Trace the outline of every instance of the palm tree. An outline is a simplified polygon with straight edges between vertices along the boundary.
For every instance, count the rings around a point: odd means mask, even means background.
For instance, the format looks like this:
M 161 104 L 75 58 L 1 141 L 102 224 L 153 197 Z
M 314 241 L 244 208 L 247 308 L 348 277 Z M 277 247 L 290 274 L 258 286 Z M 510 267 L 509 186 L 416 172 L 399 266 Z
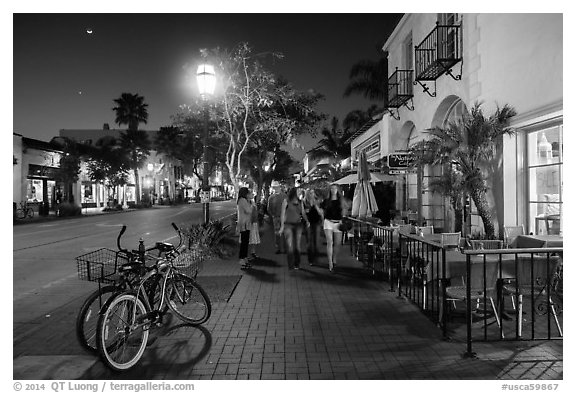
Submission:
M 369 100 L 383 102 L 388 94 L 386 88 L 388 79 L 387 70 L 387 58 L 382 58 L 376 61 L 372 60 L 362 60 L 352 66 L 349 76 L 351 80 L 345 90 L 344 95 L 347 97 L 353 94 L 360 94 Z
M 430 138 L 421 141 L 412 146 L 410 150 L 415 155 L 417 163 L 433 165 L 451 165 L 452 169 L 461 180 L 462 189 L 470 195 L 483 222 L 486 239 L 494 238 L 495 230 L 492 213 L 488 203 L 487 194 L 488 189 L 487 182 L 489 175 L 485 169 L 495 160 L 497 149 L 501 143 L 504 135 L 513 135 L 516 131 L 508 125 L 511 118 L 516 115 L 515 109 L 507 104 L 502 108 L 498 107 L 492 116 L 485 117 L 481 109 L 481 103 L 477 102 L 459 121 L 449 123 L 446 127 L 438 127 L 428 130 Z
M 336 117 L 332 117 L 330 124 L 330 128 L 324 126 L 321 132 L 323 138 L 319 140 L 316 147 L 312 149 L 309 153 L 311 159 L 317 159 L 330 158 L 336 160 L 346 159 L 350 154 L 350 142 L 346 140 L 352 135 L 353 131 L 348 131 L 342 130 L 339 126 L 339 121 Z
M 136 204 L 140 204 L 140 190 L 139 173 L 138 169 L 143 165 L 150 152 L 150 142 L 146 133 L 138 130 L 139 124 L 142 123 L 146 124 L 148 119 L 148 113 L 147 109 L 148 105 L 144 103 L 144 97 L 137 94 L 126 93 L 122 93 L 120 98 L 113 100 L 118 105 L 112 109 L 116 112 L 115 122 L 119 125 L 127 124 L 128 128 L 127 133 L 121 133 L 121 144 L 131 159 L 131 168 L 134 172 L 136 191 Z
M 352 111 L 348 113 L 344 119 L 343 123 L 343 127 L 345 131 L 349 132 L 353 132 L 359 129 L 369 121 L 373 119 L 374 116 L 378 115 L 382 111 L 376 105 L 372 105 L 365 111 L 357 109 Z

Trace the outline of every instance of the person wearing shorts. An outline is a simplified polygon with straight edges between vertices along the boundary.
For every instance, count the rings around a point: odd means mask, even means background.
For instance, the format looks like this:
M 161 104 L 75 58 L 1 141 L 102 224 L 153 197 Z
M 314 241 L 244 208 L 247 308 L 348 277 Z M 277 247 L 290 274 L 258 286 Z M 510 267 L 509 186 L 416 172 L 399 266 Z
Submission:
M 342 239 L 342 233 L 339 228 L 346 211 L 346 206 L 343 200 L 339 185 L 331 184 L 328 198 L 323 201 L 321 208 L 321 214 L 324 218 L 323 227 L 327 243 L 327 254 L 329 269 L 331 272 L 335 272 L 336 260 L 340 247 Z

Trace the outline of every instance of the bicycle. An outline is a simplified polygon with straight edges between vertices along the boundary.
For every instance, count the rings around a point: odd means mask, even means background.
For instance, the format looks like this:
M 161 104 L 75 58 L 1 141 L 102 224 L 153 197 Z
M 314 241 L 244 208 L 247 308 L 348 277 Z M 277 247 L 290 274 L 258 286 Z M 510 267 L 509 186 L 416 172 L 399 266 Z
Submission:
M 127 229 L 124 224 L 116 240 L 118 251 L 103 248 L 77 257 L 79 279 L 98 282 L 98 289 L 89 295 L 81 307 L 76 319 L 76 335 L 81 346 L 90 352 L 97 353 L 96 338 L 96 331 L 98 318 L 101 310 L 113 294 L 129 289 L 134 289 L 142 276 L 147 273 L 146 264 L 146 254 L 154 250 L 158 250 L 160 255 L 165 254 L 172 258 L 176 257 L 179 253 L 178 249 L 182 243 L 182 236 L 177 247 L 169 243 L 157 242 L 155 246 L 144 250 L 143 240 L 140 239 L 139 249 L 130 251 L 121 246 L 121 238 Z M 149 281 L 146 288 L 150 301 L 153 305 L 157 300 L 157 295 L 158 282 Z M 178 228 L 172 224 L 179 234 Z
M 16 218 L 20 219 L 31 218 L 34 216 L 34 210 L 30 207 L 28 205 L 26 201 L 22 201 L 19 205 L 20 207 L 16 209 Z
M 170 309 L 183 321 L 194 326 L 200 325 L 208 320 L 211 314 L 211 302 L 205 291 L 195 280 L 198 269 L 198 261 L 189 253 L 184 253 L 174 258 L 152 257 L 157 260 L 154 266 L 150 267 L 135 289 L 129 289 L 114 294 L 106 303 L 101 311 L 98 322 L 96 334 L 98 351 L 105 364 L 114 371 L 122 371 L 130 369 L 139 361 L 143 354 L 147 344 L 150 327 L 155 323 L 162 320 L 163 315 Z M 148 280 L 156 280 L 159 284 L 158 302 L 150 302 L 150 297 L 144 288 Z

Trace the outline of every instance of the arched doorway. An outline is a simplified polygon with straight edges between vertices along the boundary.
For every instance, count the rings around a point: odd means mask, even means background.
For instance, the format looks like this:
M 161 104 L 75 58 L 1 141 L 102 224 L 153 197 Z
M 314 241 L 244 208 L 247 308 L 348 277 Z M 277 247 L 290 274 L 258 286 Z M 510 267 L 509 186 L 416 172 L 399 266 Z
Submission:
M 432 225 L 436 228 L 445 231 L 449 231 L 453 230 L 454 224 L 453 219 L 454 215 L 449 202 L 442 194 L 431 192 L 431 182 L 443 175 L 444 168 L 440 166 L 433 167 L 429 165 L 422 169 L 421 187 L 422 207 L 421 211 L 428 225 Z M 431 128 L 439 127 L 444 128 L 450 123 L 462 118 L 462 116 L 467 110 L 466 106 L 459 96 L 451 95 L 444 98 L 436 110 L 431 123 Z

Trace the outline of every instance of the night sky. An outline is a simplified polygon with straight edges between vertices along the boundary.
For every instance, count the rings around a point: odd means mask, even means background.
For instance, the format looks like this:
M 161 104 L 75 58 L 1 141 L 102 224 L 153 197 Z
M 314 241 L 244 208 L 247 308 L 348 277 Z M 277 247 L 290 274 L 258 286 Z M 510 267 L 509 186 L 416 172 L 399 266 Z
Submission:
M 350 110 L 367 108 L 371 103 L 359 96 L 343 97 L 351 65 L 362 59 L 377 60 L 381 54 L 380 49 L 402 15 L 376 13 L 368 14 L 343 13 L 335 14 L 223 14 L 219 13 L 205 14 L 22 14 L 14 13 L 13 21 L 13 131 L 24 136 L 48 141 L 62 129 L 99 129 L 107 122 L 111 128 L 121 128 L 114 123 L 113 100 L 125 92 L 141 94 L 149 105 L 149 121 L 141 129 L 154 129 L 171 124 L 170 116 L 176 113 L 179 105 L 188 103 L 197 92 L 187 80 L 186 65 L 196 62 L 199 49 L 217 47 L 230 48 L 242 41 L 250 42 L 256 52 L 281 51 L 286 57 L 274 66 L 274 71 L 288 79 L 299 90 L 313 89 L 327 96 L 318 108 L 329 116 L 336 115 L 341 121 Z M 314 145 L 310 140 L 301 139 L 308 148 Z

